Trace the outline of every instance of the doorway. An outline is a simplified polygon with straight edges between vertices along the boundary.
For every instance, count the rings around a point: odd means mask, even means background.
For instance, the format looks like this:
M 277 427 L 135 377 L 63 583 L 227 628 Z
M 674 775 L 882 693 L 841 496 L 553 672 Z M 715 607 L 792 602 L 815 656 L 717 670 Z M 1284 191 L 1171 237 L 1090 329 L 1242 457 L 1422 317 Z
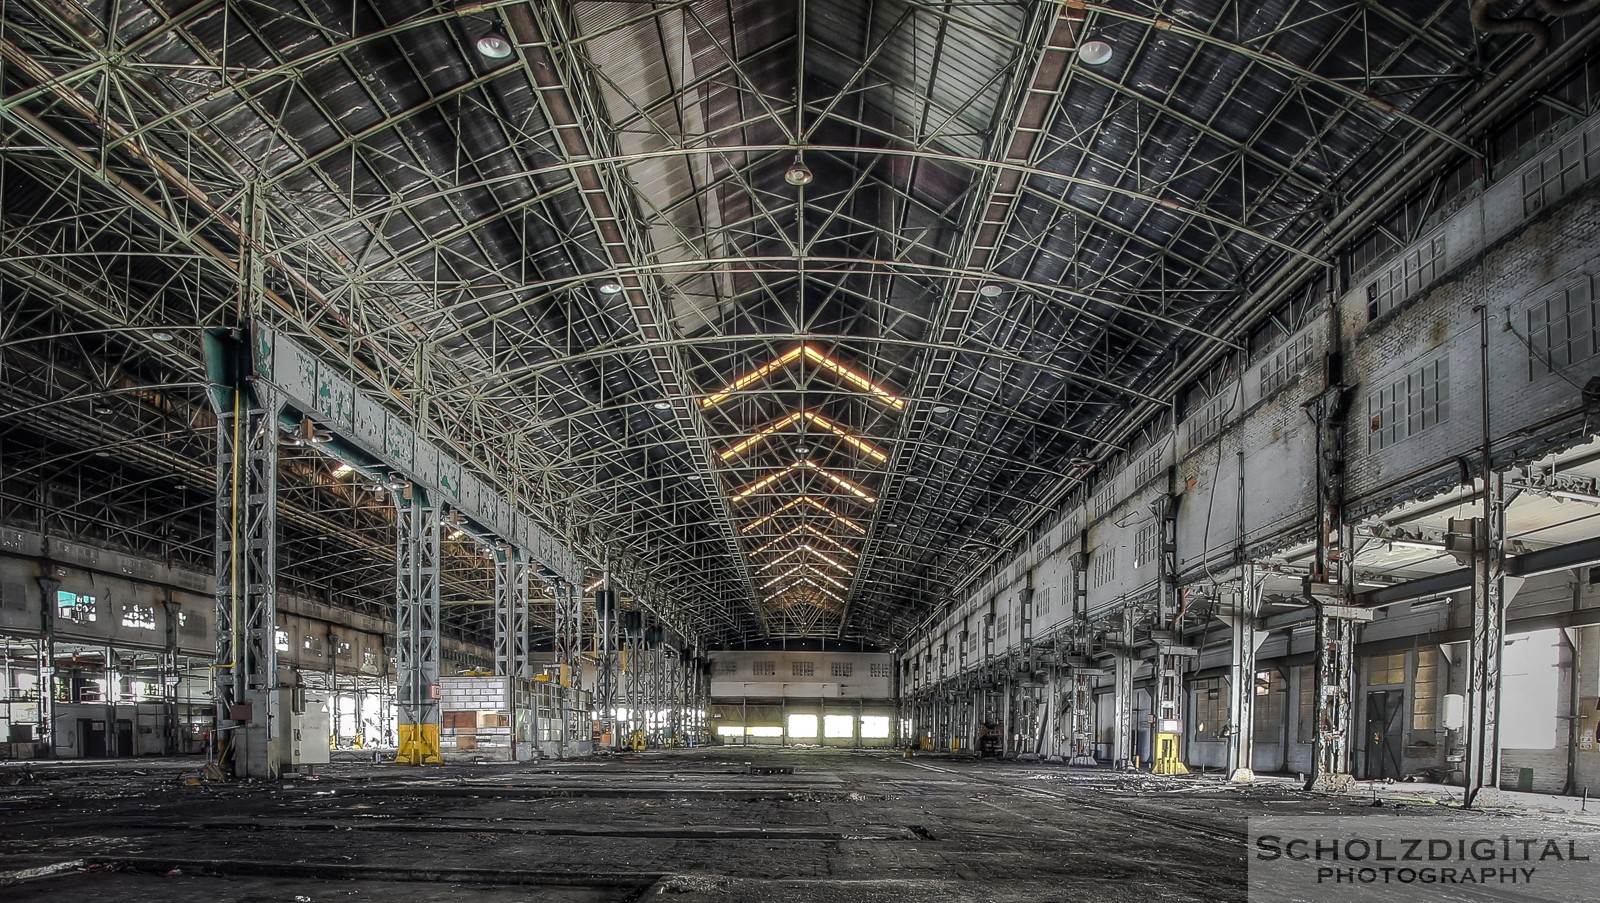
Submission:
M 1402 714 L 1404 710 L 1404 690 L 1376 690 L 1367 692 L 1366 715 L 1366 778 L 1377 780 L 1389 779 L 1398 780 L 1403 777 L 1401 755 L 1403 740 Z
M 81 757 L 88 758 L 104 758 L 107 754 L 105 722 L 88 719 L 78 719 L 78 751 Z

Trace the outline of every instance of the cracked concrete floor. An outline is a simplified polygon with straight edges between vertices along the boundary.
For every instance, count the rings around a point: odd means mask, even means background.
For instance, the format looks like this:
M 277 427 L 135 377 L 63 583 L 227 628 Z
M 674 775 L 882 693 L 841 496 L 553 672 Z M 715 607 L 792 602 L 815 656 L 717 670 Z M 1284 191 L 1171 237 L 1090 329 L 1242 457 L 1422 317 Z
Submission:
M 37 768 L 37 783 L 0 789 L 0 870 L 16 876 L 33 869 L 48 875 L 14 883 L 2 895 L 19 903 L 67 898 L 89 903 L 179 899 L 258 901 L 511 901 L 537 898 L 544 903 L 607 903 L 665 894 L 685 901 L 963 901 L 1244 900 L 1246 817 L 1259 814 L 1353 814 L 1373 811 L 1370 797 L 1311 795 L 1280 783 L 1235 788 L 1207 778 L 1163 779 L 1072 768 L 840 750 L 711 748 L 539 764 L 451 766 L 419 770 L 351 761 L 337 762 L 314 780 L 187 786 L 199 763 L 141 762 Z M 1455 819 L 1494 817 L 1411 803 L 1407 812 Z M 794 767 L 794 774 L 753 775 L 749 766 Z

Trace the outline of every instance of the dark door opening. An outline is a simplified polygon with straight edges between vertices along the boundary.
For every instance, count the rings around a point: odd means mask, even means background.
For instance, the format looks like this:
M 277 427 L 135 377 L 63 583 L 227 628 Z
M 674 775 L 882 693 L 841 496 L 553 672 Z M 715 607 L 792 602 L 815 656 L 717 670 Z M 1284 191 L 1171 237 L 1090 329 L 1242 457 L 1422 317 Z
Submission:
M 81 756 L 87 758 L 104 758 L 107 754 L 105 722 L 88 719 L 78 719 L 78 750 Z
M 1401 755 L 1403 732 L 1401 717 L 1404 707 L 1404 692 L 1400 690 L 1382 690 L 1367 692 L 1366 721 L 1366 778 L 1376 780 L 1389 779 L 1398 780 L 1403 777 Z

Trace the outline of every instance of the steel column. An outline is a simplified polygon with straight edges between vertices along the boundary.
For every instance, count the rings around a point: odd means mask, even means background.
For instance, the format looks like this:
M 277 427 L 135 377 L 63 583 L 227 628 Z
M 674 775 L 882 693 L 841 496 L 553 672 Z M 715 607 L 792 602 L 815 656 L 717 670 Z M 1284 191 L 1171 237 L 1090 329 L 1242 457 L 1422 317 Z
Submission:
M 1133 712 L 1134 674 L 1136 663 L 1133 646 L 1133 612 L 1130 606 L 1124 609 L 1121 616 L 1121 644 L 1113 653 L 1113 688 L 1114 700 L 1112 756 L 1114 767 L 1121 768 L 1133 767 L 1137 748 L 1134 735 Z
M 215 569 L 217 663 L 213 680 L 218 737 L 212 749 L 214 760 L 226 775 L 274 779 L 281 769 L 271 753 L 271 740 L 278 735 L 276 634 L 278 421 L 282 403 L 274 388 L 262 382 L 221 388 L 218 398 Z
M 557 583 L 555 601 L 555 656 L 559 669 L 561 682 L 576 691 L 582 690 L 582 606 L 577 587 L 564 583 Z
M 1246 563 L 1233 609 L 1223 617 L 1231 627 L 1230 660 L 1230 696 L 1227 773 L 1230 781 L 1245 782 L 1254 780 L 1253 763 L 1256 656 L 1268 633 L 1259 629 L 1260 586 L 1255 577 L 1254 566 Z
M 441 763 L 439 739 L 440 713 L 437 696 L 440 671 L 439 586 L 441 550 L 441 521 L 439 508 L 432 504 L 423 488 L 411 486 L 395 492 L 397 539 L 397 585 L 396 704 L 398 716 L 397 763 L 412 765 Z
M 41 561 L 41 574 L 36 580 L 40 595 L 40 631 L 36 663 L 37 719 L 36 741 L 42 758 L 55 758 L 54 731 L 54 666 L 55 660 L 54 625 L 60 581 L 54 577 L 54 565 L 46 558 Z
M 1464 805 L 1493 804 L 1498 795 L 1502 744 L 1500 734 L 1502 675 L 1506 607 L 1522 580 L 1506 577 L 1504 550 L 1506 500 L 1502 475 L 1490 472 L 1485 475 L 1487 484 L 1483 497 L 1484 516 L 1450 522 L 1452 536 L 1447 537 L 1447 544 L 1459 543 L 1471 545 L 1473 573 L 1471 638 L 1468 644 L 1468 669 Z

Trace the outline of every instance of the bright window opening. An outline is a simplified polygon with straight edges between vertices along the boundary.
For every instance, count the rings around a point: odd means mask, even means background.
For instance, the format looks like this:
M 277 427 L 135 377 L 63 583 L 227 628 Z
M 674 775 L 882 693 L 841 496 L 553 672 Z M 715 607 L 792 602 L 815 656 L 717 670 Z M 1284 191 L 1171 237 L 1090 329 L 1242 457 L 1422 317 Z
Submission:
M 737 725 L 719 724 L 717 727 L 717 733 L 721 736 L 744 736 L 746 729 L 743 725 Z
M 753 726 L 746 729 L 747 736 L 756 737 L 772 738 L 781 737 L 783 734 L 783 728 L 775 726 Z
M 886 716 L 861 716 L 860 737 L 864 739 L 887 739 L 890 735 L 890 718 Z
M 854 734 L 855 718 L 849 715 L 827 715 L 824 719 L 824 737 L 829 738 L 852 738 Z
M 1501 734 L 1508 748 L 1531 749 L 1551 749 L 1556 746 L 1558 729 L 1557 712 L 1560 678 L 1560 630 L 1550 629 L 1509 638 L 1505 643 L 1502 670 Z
M 788 734 L 791 739 L 808 739 L 817 737 L 818 727 L 818 719 L 816 715 L 808 714 L 791 714 L 788 719 Z

